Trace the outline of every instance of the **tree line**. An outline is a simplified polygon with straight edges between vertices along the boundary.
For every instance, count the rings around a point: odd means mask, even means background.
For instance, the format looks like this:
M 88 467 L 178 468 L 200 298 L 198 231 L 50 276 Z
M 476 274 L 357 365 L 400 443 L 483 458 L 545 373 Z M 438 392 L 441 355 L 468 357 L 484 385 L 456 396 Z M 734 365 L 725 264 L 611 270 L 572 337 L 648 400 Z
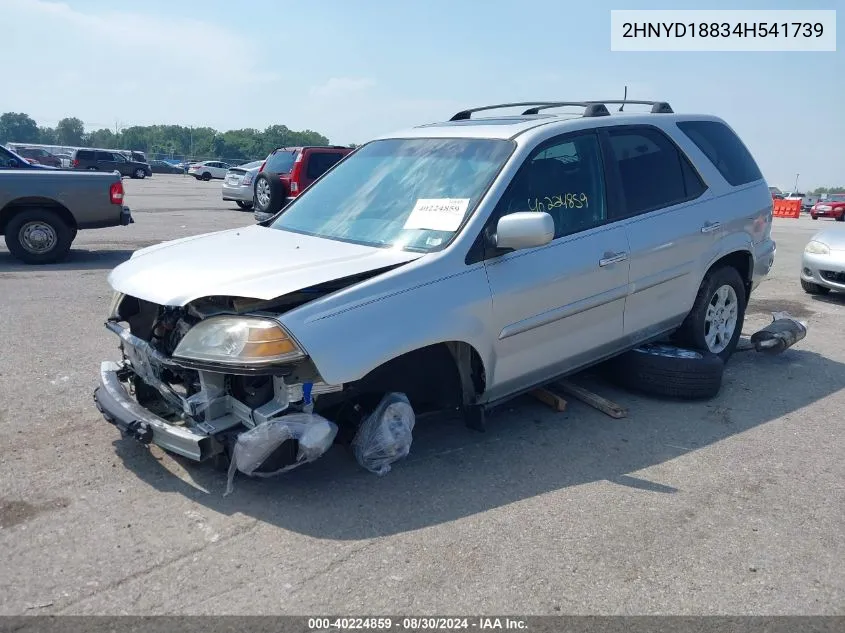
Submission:
M 0 115 L 0 144 L 12 142 L 110 149 L 139 150 L 156 157 L 244 160 L 265 158 L 274 148 L 282 146 L 329 145 L 329 139 L 314 130 L 294 131 L 283 125 L 272 125 L 262 130 L 247 128 L 221 132 L 209 127 L 190 127 L 175 125 L 132 126 L 115 130 L 104 128 L 86 131 L 83 121 L 75 117 L 62 118 L 55 127 L 40 126 L 28 114 L 8 112 Z

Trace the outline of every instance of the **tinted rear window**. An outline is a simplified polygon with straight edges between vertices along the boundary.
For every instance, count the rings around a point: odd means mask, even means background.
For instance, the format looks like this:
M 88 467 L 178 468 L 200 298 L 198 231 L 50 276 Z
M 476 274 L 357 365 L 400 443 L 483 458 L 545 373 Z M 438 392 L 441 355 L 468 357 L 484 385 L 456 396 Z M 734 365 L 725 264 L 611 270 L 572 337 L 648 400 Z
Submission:
M 677 123 L 678 126 L 708 158 L 718 170 L 728 183 L 735 187 L 761 179 L 762 173 L 747 148 L 732 130 L 724 124 L 716 121 L 688 121 Z
M 94 158 L 94 152 L 89 150 L 79 150 L 76 154 L 76 158 L 84 160 L 90 160 Z
M 339 153 L 315 152 L 310 154 L 308 159 L 307 178 L 312 179 L 316 179 L 324 173 L 343 158 L 344 154 Z
M 268 159 L 265 171 L 276 173 L 289 173 L 292 169 L 296 155 L 296 151 L 279 151 L 275 153 Z

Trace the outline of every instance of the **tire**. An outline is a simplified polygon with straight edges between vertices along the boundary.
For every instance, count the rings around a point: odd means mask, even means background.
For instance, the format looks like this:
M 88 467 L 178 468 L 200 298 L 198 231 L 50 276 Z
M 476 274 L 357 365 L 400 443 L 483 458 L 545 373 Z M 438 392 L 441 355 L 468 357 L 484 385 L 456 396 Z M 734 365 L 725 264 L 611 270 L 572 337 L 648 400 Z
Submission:
M 721 387 L 724 370 L 724 363 L 718 355 L 709 353 L 683 349 L 660 344 L 643 346 L 609 361 L 608 368 L 611 379 L 622 387 L 644 394 L 684 400 L 700 400 L 712 398 L 717 395 Z
M 202 174 L 201 178 L 202 180 L 207 182 L 211 180 L 212 178 L 211 174 L 208 172 L 206 172 Z
M 716 354 L 726 363 L 737 346 L 743 327 L 747 299 L 745 283 L 737 270 L 729 265 L 710 270 L 702 281 L 692 309 L 673 337 L 673 342 L 683 347 Z M 712 324 L 724 320 L 725 329 L 733 322 L 733 331 L 728 340 L 726 330 L 721 336 L 713 332 Z M 729 296 L 730 305 L 722 303 L 722 293 Z M 710 335 L 711 342 L 707 342 Z
M 814 214 L 811 214 L 811 219 L 814 220 L 818 220 L 818 216 Z
M 54 211 L 41 208 L 31 208 L 19 212 L 12 216 L 5 228 L 5 242 L 12 255 L 25 263 L 38 265 L 58 262 L 66 257 L 75 236 L 75 230 L 71 227 Z
M 843 213 L 836 217 L 836 221 L 842 222 L 845 221 L 845 213 Z
M 285 192 L 284 187 L 280 180 L 263 173 L 257 176 L 254 187 L 254 205 L 256 210 L 263 213 L 270 213 L 275 214 L 282 208 L 285 196 Z
M 248 202 L 239 200 L 235 202 L 241 209 L 246 210 L 251 210 L 253 207 L 253 202 Z
M 134 178 L 140 179 L 144 179 L 146 176 L 146 172 L 142 169 L 136 169 L 133 175 Z
M 89 171 L 97 171 L 97 167 L 91 166 L 86 169 Z
M 801 286 L 805 293 L 812 295 L 825 295 L 830 292 L 830 288 L 825 287 L 820 285 L 813 282 L 808 282 L 803 279 L 800 279 Z

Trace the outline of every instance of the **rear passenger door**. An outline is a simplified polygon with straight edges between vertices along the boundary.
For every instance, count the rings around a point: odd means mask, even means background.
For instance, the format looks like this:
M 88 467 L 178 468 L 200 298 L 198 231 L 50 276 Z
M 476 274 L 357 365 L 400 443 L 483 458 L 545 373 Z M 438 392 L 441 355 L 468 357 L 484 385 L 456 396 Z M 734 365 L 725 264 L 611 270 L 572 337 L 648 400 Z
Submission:
M 96 159 L 96 166 L 99 171 L 113 171 L 117 169 L 117 165 L 114 156 L 111 152 L 97 151 L 95 155 Z
M 624 313 L 624 332 L 630 342 L 635 342 L 676 326 L 681 322 L 693 304 L 700 282 L 698 273 L 716 254 L 718 246 L 718 223 L 707 218 L 702 203 L 707 188 L 688 159 L 668 136 L 655 126 L 635 125 L 605 128 L 603 132 L 609 180 L 621 195 L 619 210 L 621 223 L 625 228 L 630 249 L 630 285 Z
M 302 184 L 303 190 L 343 158 L 345 154 L 336 152 L 321 150 L 310 150 L 306 160 L 305 171 Z

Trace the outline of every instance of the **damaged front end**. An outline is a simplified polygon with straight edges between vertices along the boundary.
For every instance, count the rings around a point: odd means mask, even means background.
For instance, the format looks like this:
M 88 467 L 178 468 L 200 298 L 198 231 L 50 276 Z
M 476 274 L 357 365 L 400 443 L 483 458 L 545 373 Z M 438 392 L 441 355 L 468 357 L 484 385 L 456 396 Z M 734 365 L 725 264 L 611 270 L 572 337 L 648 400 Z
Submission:
M 287 330 L 273 317 L 284 307 L 266 302 L 226 297 L 210 297 L 194 301 L 182 307 L 163 306 L 118 293 L 114 300 L 106 327 L 120 338 L 121 362 L 103 362 L 94 399 L 105 418 L 124 434 L 199 462 L 220 454 L 231 458 L 239 436 L 250 430 L 273 428 L 277 442 L 261 455 L 263 467 L 275 473 L 315 459 L 331 446 L 338 428 L 313 412 L 314 400 L 321 395 L 344 390 L 342 385 L 325 385 L 308 356 Z M 290 296 L 285 299 L 289 308 L 307 298 Z

